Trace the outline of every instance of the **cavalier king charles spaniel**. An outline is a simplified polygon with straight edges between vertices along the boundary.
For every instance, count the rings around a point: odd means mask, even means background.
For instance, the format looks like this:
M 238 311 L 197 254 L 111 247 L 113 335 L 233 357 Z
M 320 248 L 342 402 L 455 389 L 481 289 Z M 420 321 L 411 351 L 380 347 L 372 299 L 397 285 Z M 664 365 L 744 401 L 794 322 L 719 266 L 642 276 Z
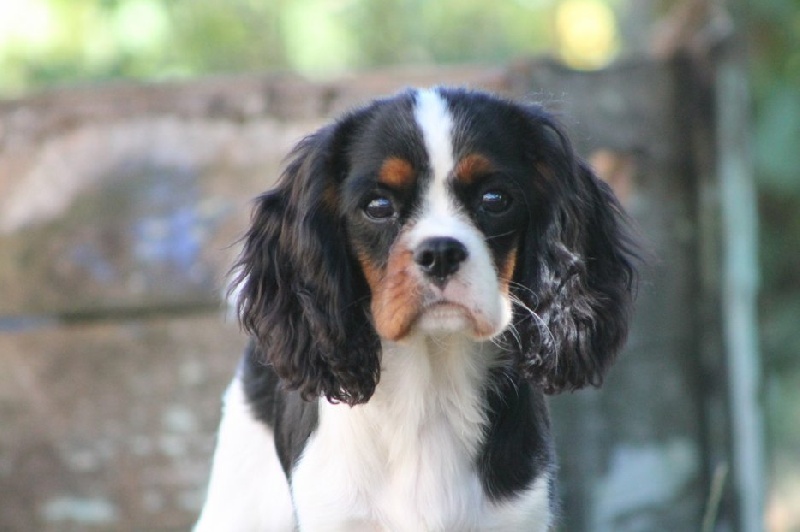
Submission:
M 558 513 L 555 492 L 556 463 L 545 395 L 601 383 L 605 371 L 626 338 L 634 283 L 634 251 L 622 208 L 612 192 L 575 153 L 555 119 L 538 105 L 524 105 L 470 90 L 439 88 L 407 91 L 357 109 L 301 141 L 293 151 L 278 185 L 258 199 L 235 271 L 240 322 L 253 338 L 227 393 L 206 503 L 196 531 L 548 531 Z

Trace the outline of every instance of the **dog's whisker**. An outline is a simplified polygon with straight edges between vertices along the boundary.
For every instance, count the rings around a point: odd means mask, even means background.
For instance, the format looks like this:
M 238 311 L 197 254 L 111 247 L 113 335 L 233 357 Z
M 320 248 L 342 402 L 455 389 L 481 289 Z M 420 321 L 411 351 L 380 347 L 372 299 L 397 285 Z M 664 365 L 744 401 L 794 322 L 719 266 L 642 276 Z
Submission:
M 551 343 L 556 341 L 549 327 L 536 311 L 535 311 L 527 305 L 518 297 L 512 294 L 509 294 L 509 298 L 513 304 L 525 311 L 537 326 L 537 327 L 542 333 L 546 334 Z
M 500 234 L 492 235 L 485 237 L 485 241 L 490 241 L 498 238 L 502 238 L 513 234 L 517 231 L 513 230 L 511 230 Z

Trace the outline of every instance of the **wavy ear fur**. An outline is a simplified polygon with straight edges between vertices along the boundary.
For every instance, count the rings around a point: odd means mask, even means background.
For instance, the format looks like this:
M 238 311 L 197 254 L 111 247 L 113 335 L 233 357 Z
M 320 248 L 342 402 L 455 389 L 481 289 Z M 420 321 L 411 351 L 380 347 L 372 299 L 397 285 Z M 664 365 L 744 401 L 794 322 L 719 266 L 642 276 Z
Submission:
M 352 116 L 309 137 L 295 147 L 278 187 L 258 199 L 240 257 L 234 269 L 236 276 L 233 287 L 239 290 L 239 316 L 244 328 L 253 335 L 263 356 L 290 389 L 298 389 L 306 400 L 325 395 L 329 400 L 354 404 L 365 402 L 373 393 L 379 377 L 380 342 L 368 316 L 368 288 L 350 253 L 343 217 L 339 211 L 339 185 L 346 171 L 343 153 L 355 122 Z
M 536 155 L 542 177 L 552 183 L 551 212 L 544 219 L 533 215 L 523 245 L 523 263 L 514 280 L 525 288 L 515 295 L 534 313 L 517 309 L 515 324 L 521 345 L 520 362 L 523 374 L 550 394 L 601 384 L 605 371 L 626 339 L 635 282 L 634 260 L 636 256 L 632 239 L 628 236 L 626 215 L 610 187 L 596 176 L 585 162 L 575 156 L 566 137 L 549 118 L 544 118 L 544 127 L 556 135 L 536 135 L 551 145 Z

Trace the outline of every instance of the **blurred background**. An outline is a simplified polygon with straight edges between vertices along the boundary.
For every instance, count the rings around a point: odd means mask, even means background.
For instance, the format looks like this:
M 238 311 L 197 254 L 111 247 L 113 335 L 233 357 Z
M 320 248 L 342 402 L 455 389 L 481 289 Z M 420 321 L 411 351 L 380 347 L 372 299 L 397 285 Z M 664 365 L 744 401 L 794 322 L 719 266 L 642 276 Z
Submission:
M 682 289 L 695 296 L 676 302 L 694 324 L 692 346 L 677 347 L 675 392 L 691 400 L 686 413 L 659 392 L 661 381 L 638 384 L 655 404 L 651 413 L 695 419 L 698 458 L 664 434 L 662 447 L 626 446 L 605 435 L 615 424 L 601 424 L 588 440 L 582 427 L 626 411 L 618 405 L 638 402 L 622 367 L 614 397 L 592 392 L 554 402 L 564 473 L 567 510 L 592 501 L 582 517 L 566 517 L 563 530 L 800 530 L 800 115 L 800 0 L 498 0 L 1 0 L 0 5 L 0 368 L 0 530 L 186 530 L 202 502 L 220 395 L 245 340 L 219 306 L 237 235 L 247 226 L 248 199 L 267 187 L 289 147 L 328 117 L 380 93 L 415 84 L 452 83 L 477 86 L 541 100 L 563 114 L 582 151 L 613 184 L 655 247 L 656 267 L 643 281 L 644 307 L 658 315 L 661 273 L 696 279 Z M 626 85 L 642 83 L 642 110 L 659 98 L 668 103 L 652 115 L 681 122 L 664 129 L 668 146 L 690 137 L 693 148 L 682 158 L 626 136 L 603 138 L 603 131 L 628 127 L 624 121 L 597 123 L 593 108 L 624 109 Z M 651 483 L 675 481 L 656 472 L 697 468 L 697 480 L 631 504 Z M 649 318 L 640 318 L 626 360 L 645 350 Z M 744 283 L 744 311 L 728 315 L 735 302 L 725 272 Z M 685 522 L 668 515 L 672 497 L 692 499 Z M 674 240 L 685 264 L 673 272 L 665 252 Z M 638 464 L 640 474 L 613 475 L 615 459 Z M 674 179 L 676 189 L 648 181 L 647 168 Z M 590 448 L 571 464 L 572 437 Z M 743 367 L 731 360 L 739 341 L 746 345 Z M 682 208 L 659 210 L 659 202 L 683 202 Z M 736 400 L 742 390 L 753 400 L 742 407 Z M 732 193 L 724 175 L 741 180 Z M 633 110 L 601 115 L 636 117 Z

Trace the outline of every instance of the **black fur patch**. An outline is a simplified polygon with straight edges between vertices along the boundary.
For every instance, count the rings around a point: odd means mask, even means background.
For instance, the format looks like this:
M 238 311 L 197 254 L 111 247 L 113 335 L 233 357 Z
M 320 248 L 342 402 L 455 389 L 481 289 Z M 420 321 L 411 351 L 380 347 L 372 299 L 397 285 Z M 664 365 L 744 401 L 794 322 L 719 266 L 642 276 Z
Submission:
M 273 431 L 276 450 L 282 467 L 287 478 L 291 478 L 292 467 L 298 460 L 310 435 L 318 427 L 318 405 L 316 401 L 305 401 L 298 391 L 288 391 L 283 388 L 277 375 L 270 366 L 263 363 L 263 357 L 252 342 L 242 360 L 241 375 L 245 395 L 254 417 L 268 425 Z
M 495 386 L 489 388 L 487 395 L 489 424 L 487 428 L 486 439 L 478 457 L 477 467 L 484 490 L 492 500 L 502 500 L 530 486 L 532 481 L 544 474 L 552 474 L 555 460 L 550 433 L 550 424 L 543 393 L 518 377 L 513 377 L 495 372 L 492 378 Z

